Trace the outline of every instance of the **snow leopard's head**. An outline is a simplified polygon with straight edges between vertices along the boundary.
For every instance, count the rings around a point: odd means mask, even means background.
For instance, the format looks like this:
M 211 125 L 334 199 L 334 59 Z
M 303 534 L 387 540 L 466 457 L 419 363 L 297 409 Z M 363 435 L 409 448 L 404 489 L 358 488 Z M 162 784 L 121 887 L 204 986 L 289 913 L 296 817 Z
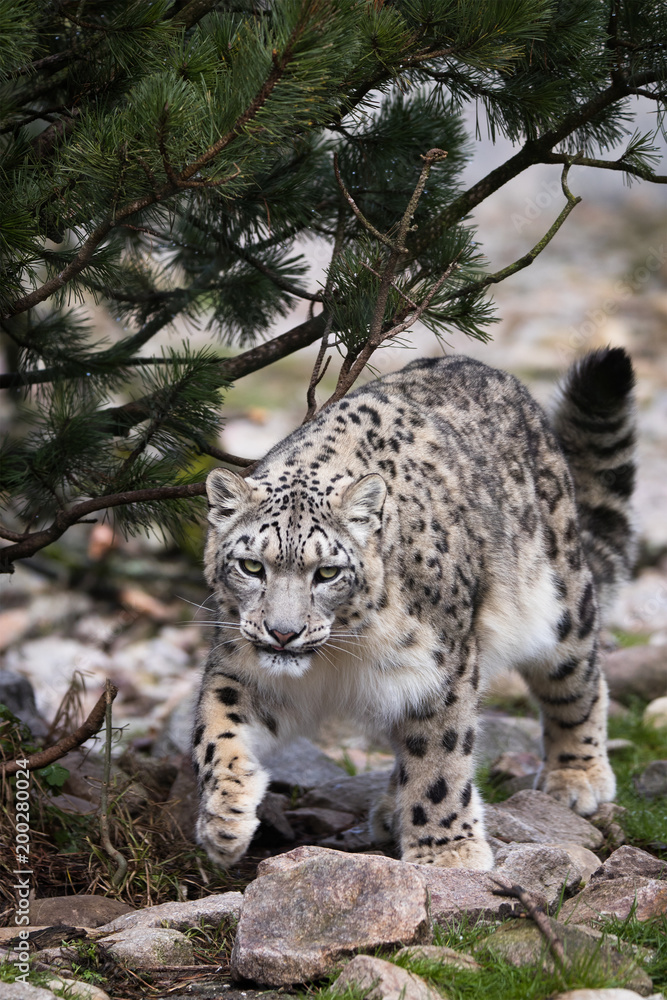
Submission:
M 356 480 L 341 478 L 328 483 L 311 476 L 310 481 L 283 473 L 277 480 L 244 478 L 229 470 L 217 469 L 209 474 L 207 485 L 210 524 L 205 561 L 207 579 L 215 593 L 224 619 L 239 630 L 234 642 L 247 641 L 257 649 L 260 667 L 269 673 L 299 676 L 309 668 L 312 652 L 338 637 L 339 641 L 360 629 L 373 611 L 384 577 L 377 545 L 387 487 L 382 477 L 373 473 Z

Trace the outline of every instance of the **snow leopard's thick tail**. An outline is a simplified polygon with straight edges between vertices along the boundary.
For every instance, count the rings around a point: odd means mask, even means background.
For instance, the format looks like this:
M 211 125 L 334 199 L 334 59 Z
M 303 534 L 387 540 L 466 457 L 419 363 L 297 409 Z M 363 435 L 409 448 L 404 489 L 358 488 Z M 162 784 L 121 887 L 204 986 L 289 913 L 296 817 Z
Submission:
M 564 380 L 553 419 L 553 425 L 569 463 L 574 479 L 584 551 L 594 576 L 603 617 L 610 607 L 617 587 L 630 573 L 635 555 L 635 540 L 630 505 L 635 479 L 635 437 L 636 428 L 634 394 L 635 376 L 630 358 L 622 348 L 607 348 L 591 352 L 571 367 Z

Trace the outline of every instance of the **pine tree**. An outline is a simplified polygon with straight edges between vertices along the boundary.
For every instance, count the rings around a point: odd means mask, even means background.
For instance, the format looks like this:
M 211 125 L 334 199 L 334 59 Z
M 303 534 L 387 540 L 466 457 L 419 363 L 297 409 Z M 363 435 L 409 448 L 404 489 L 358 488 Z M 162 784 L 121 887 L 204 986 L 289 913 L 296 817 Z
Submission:
M 12 369 L 0 382 L 30 413 L 30 430 L 11 433 L 1 452 L 0 496 L 5 510 L 0 565 L 6 571 L 96 512 L 111 508 L 122 527 L 132 532 L 157 520 L 166 528 L 203 515 L 203 482 L 192 456 L 203 455 L 241 467 L 250 464 L 215 447 L 226 389 L 239 379 L 319 339 L 320 349 L 308 392 L 310 419 L 327 352 L 339 351 L 344 359 L 333 399 L 346 393 L 380 344 L 402 335 L 419 319 L 438 336 L 451 327 L 485 340 L 492 312 L 486 289 L 535 259 L 575 206 L 566 175 L 572 162 L 661 183 L 651 135 L 630 134 L 630 98 L 640 94 L 656 102 L 658 128 L 667 85 L 667 7 L 662 0 L 81 0 L 0 0 L 0 323 Z M 532 252 L 496 274 L 486 272 L 468 216 L 474 207 L 512 178 L 536 163 L 562 163 L 563 209 Z M 513 157 L 466 190 L 459 178 L 473 150 L 461 113 L 470 100 L 484 106 L 491 132 L 520 145 Z M 211 335 L 208 349 L 195 352 L 187 342 L 158 353 L 150 341 L 178 318 L 204 322 Z M 309 292 L 303 240 L 315 236 L 330 243 L 330 261 L 324 286 Z M 129 333 L 112 344 L 97 340 L 84 304 L 101 301 Z M 301 299 L 311 301 L 310 318 L 269 340 L 271 324 Z M 119 390 L 130 402 L 112 405 Z M 620 157 L 604 155 L 623 142 Z

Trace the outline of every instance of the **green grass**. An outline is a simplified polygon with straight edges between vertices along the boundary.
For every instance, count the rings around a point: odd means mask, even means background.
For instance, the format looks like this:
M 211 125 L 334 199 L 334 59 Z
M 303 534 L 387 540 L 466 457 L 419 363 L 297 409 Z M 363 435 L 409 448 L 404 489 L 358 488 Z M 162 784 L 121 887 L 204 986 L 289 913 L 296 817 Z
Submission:
M 609 935 L 616 935 L 627 944 L 648 949 L 654 954 L 651 959 L 641 962 L 642 966 L 652 979 L 654 992 L 667 992 L 667 916 L 663 916 L 647 922 L 640 922 L 631 914 L 624 920 L 613 918 L 606 922 L 601 929 Z
M 651 800 L 642 798 L 637 792 L 633 781 L 652 760 L 667 759 L 667 729 L 657 729 L 645 725 L 642 721 L 643 703 L 638 701 L 633 703 L 627 716 L 610 718 L 609 723 L 609 736 L 616 738 L 625 738 L 632 741 L 633 746 L 614 754 L 613 766 L 617 779 L 617 789 L 616 802 L 627 810 L 619 819 L 629 843 L 646 849 L 660 857 L 667 858 L 667 796 Z
M 646 645 L 650 638 L 650 633 L 637 633 L 629 632 L 619 629 L 613 629 L 612 633 L 617 643 L 620 648 L 628 648 L 641 645 Z
M 493 930 L 493 924 L 463 920 L 448 927 L 434 927 L 434 943 L 452 948 L 462 953 L 471 953 L 482 968 L 478 971 L 463 970 L 428 958 L 402 957 L 396 960 L 385 953 L 382 957 L 421 977 L 451 1000 L 540 1000 L 544 1000 L 566 990 L 585 988 L 624 987 L 626 980 L 623 976 L 614 976 L 601 969 L 595 950 L 589 955 L 570 963 L 569 968 L 562 972 L 544 970 L 540 962 L 516 968 L 484 946 L 483 941 Z M 324 986 L 310 988 L 305 995 L 311 1000 L 362 1000 L 364 992 L 353 987 L 337 994 L 331 982 Z M 653 942 L 658 935 L 639 930 L 637 935 L 644 933 Z

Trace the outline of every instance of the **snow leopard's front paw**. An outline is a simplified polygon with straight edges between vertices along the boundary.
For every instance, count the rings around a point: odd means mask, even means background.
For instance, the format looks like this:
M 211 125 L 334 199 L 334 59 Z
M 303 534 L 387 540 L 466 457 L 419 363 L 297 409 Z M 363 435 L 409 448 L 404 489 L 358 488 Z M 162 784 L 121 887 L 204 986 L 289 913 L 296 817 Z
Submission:
M 199 815 L 196 827 L 196 839 L 215 863 L 226 868 L 238 861 L 246 851 L 259 824 L 256 813 L 268 783 L 268 774 L 258 768 L 247 771 L 245 775 L 226 771 L 219 772 L 211 780 L 211 791 L 205 788 L 201 798 Z
M 543 771 L 538 778 L 537 787 L 580 815 L 589 816 L 596 812 L 600 804 L 613 800 L 615 792 L 615 776 L 607 760 L 600 759 L 591 763 L 586 770 L 571 768 L 561 768 Z
M 247 850 L 259 822 L 255 815 L 241 816 L 217 815 L 202 808 L 197 821 L 196 830 L 196 841 L 205 849 L 210 859 L 223 868 L 228 868 L 242 857 Z

